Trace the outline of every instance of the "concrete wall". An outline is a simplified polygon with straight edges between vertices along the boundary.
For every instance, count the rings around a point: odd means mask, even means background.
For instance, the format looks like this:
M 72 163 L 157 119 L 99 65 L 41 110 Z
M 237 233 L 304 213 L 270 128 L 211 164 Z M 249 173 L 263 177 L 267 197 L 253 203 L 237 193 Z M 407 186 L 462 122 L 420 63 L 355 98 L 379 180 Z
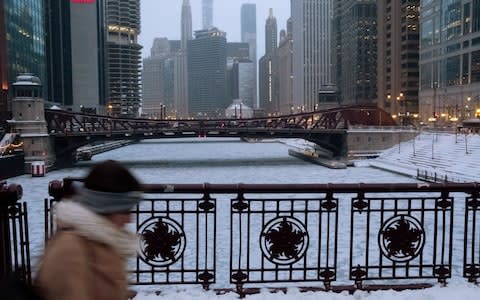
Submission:
M 392 130 L 384 129 L 357 128 L 353 129 L 349 129 L 347 137 L 348 151 L 349 155 L 368 153 L 373 153 L 390 148 L 398 143 L 410 140 L 418 135 L 418 131 L 414 129 L 390 129 Z

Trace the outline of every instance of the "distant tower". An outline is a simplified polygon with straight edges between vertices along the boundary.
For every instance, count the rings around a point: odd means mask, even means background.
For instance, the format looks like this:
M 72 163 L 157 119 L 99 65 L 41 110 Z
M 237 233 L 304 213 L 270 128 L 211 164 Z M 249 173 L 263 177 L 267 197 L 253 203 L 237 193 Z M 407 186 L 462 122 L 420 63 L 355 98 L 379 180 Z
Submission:
M 202 0 L 202 19 L 203 29 L 208 29 L 213 26 L 213 0 Z
M 294 99 L 296 107 L 301 107 L 308 111 L 313 111 L 318 100 L 318 92 L 323 85 L 331 83 L 333 79 L 332 72 L 332 38 L 333 6 L 334 0 L 323 0 L 319 1 L 305 0 L 295 0 L 291 2 L 291 12 L 293 28 L 293 53 Z
M 277 24 L 276 19 L 273 15 L 273 9 L 270 8 L 268 17 L 267 17 L 265 25 L 265 54 L 259 61 L 259 96 L 260 106 L 268 113 L 275 113 L 279 111 L 279 108 L 276 95 L 277 89 L 275 85 L 274 62 L 275 51 L 277 47 Z
M 188 116 L 188 81 L 187 58 L 187 50 L 189 41 L 192 39 L 192 18 L 190 2 L 189 0 L 183 0 L 181 16 L 181 47 L 175 58 L 175 66 L 174 87 L 175 91 L 174 95 L 175 101 L 175 115 L 178 117 L 184 117 Z
M 249 44 L 249 58 L 253 64 L 253 74 L 252 74 L 254 82 L 253 91 L 253 107 L 258 107 L 257 98 L 257 44 L 256 21 L 256 4 L 252 3 L 247 3 L 242 5 L 241 10 L 241 41 Z
M 276 19 L 273 15 L 273 10 L 271 7 L 269 10 L 269 15 L 266 21 L 265 28 L 265 52 L 266 54 L 270 53 L 276 48 L 278 44 L 277 35 L 277 23 Z
M 189 0 L 183 0 L 181 15 L 181 49 L 186 50 L 187 48 L 187 41 L 192 39 L 192 18 L 190 2 Z

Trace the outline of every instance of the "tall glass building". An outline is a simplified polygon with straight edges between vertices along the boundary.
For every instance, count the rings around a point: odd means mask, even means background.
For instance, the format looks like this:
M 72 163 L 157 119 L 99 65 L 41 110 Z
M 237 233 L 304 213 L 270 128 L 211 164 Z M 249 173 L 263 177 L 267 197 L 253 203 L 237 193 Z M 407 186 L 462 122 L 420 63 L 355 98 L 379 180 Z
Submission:
M 473 117 L 476 113 L 476 109 L 480 108 L 480 1 L 476 0 L 421 0 L 420 32 L 420 90 L 419 94 L 420 102 L 419 106 L 421 120 L 428 122 L 435 122 L 443 124 Z
M 43 94 L 47 96 L 46 71 L 46 59 L 44 21 L 44 1 L 34 0 L 3 0 L 4 7 L 6 36 L 8 52 L 8 83 L 11 85 L 19 73 L 33 73 L 42 80 L 44 89 Z

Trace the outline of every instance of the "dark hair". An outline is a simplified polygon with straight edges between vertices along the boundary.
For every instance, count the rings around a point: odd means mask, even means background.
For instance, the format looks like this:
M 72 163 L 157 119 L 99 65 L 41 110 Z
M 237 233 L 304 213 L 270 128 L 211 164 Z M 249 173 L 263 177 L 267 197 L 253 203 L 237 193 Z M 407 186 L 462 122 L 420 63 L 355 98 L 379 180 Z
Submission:
M 112 160 L 107 160 L 107 161 L 100 163 L 93 167 L 85 179 L 84 184 L 86 188 L 97 191 L 105 192 L 120 193 L 134 191 L 140 191 L 140 182 L 131 174 L 129 170 L 117 162 Z

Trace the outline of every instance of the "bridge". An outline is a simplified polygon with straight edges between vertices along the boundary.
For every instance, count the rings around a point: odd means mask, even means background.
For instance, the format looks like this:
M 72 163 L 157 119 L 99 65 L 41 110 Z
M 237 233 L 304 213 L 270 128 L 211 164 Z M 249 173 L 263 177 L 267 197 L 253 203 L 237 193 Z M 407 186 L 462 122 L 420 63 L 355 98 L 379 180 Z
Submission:
M 158 139 L 167 138 L 206 137 L 235 137 L 256 139 L 275 138 L 300 138 L 310 141 L 331 152 L 336 157 L 347 157 L 346 130 L 352 125 L 385 126 L 397 125 L 388 113 L 374 106 L 347 106 L 332 109 L 288 115 L 245 119 L 186 119 L 164 120 L 123 118 L 74 112 L 56 109 L 45 109 L 45 119 L 49 136 L 53 139 L 55 155 L 58 161 L 70 161 L 74 156 L 74 152 L 80 147 L 96 141 Z

